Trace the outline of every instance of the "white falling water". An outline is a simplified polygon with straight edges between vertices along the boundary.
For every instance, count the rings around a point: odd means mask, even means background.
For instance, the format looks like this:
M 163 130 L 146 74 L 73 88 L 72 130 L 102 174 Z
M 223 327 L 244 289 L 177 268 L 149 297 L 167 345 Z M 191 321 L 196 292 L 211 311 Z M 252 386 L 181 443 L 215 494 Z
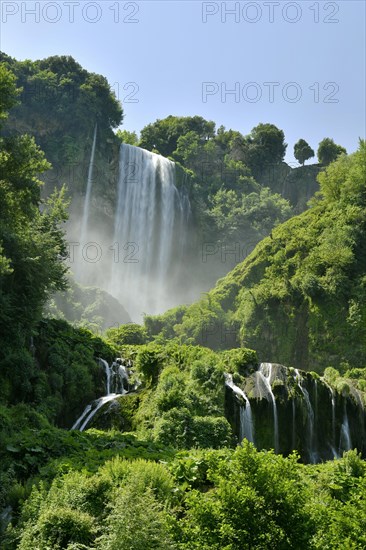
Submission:
M 335 394 L 334 390 L 330 385 L 326 383 L 324 379 L 323 378 L 323 383 L 328 387 L 330 394 L 331 401 L 332 417 L 332 438 L 330 446 L 332 454 L 333 454 L 333 458 L 339 458 L 339 454 L 336 450 L 336 413 Z
M 94 134 L 89 165 L 86 192 L 81 226 L 80 235 L 80 242 L 83 246 L 87 242 L 88 224 L 89 218 L 89 214 L 91 199 L 92 188 L 93 178 L 93 173 L 95 153 L 97 133 L 97 124 L 95 124 Z
M 340 439 L 339 452 L 343 451 L 347 451 L 351 449 L 352 448 L 352 444 L 350 432 L 346 403 L 345 401 L 344 408 L 344 413 L 343 422 L 341 428 Z
M 241 442 L 244 438 L 253 443 L 254 443 L 253 426 L 253 421 L 251 407 L 250 402 L 244 391 L 240 388 L 234 384 L 231 374 L 225 372 L 225 384 L 237 395 L 243 399 L 245 403 L 245 407 L 241 405 L 240 408 L 240 440 Z
M 106 395 L 108 395 L 111 393 L 110 389 L 111 369 L 107 361 L 101 358 L 98 359 L 98 360 L 100 364 L 104 367 L 106 376 Z
M 317 462 L 317 454 L 314 448 L 314 412 L 307 389 L 303 385 L 303 380 L 301 375 L 298 369 L 295 369 L 295 374 L 298 386 L 303 395 L 307 411 L 308 438 L 309 454 L 311 464 Z
M 82 414 L 77 420 L 74 424 L 71 429 L 74 430 L 78 429 L 79 431 L 83 431 L 90 422 L 99 409 L 105 404 L 121 396 L 120 394 L 115 394 L 113 393 L 102 397 L 96 400 L 91 404 L 87 405 Z
M 296 407 L 295 398 L 293 398 L 292 401 L 292 449 L 296 449 Z
M 279 451 L 279 437 L 278 418 L 276 401 L 271 387 L 272 367 L 272 363 L 261 363 L 257 374 L 264 384 L 271 399 L 272 403 L 273 410 L 274 428 L 274 449 L 277 454 Z
M 134 321 L 140 321 L 144 312 L 152 314 L 159 313 L 175 304 L 177 283 L 174 279 L 174 264 L 180 261 L 187 238 L 187 229 L 190 207 L 187 197 L 179 192 L 175 185 L 175 163 L 161 156 L 128 144 L 122 144 L 120 150 L 120 165 L 117 202 L 114 226 L 114 248 L 117 257 L 113 263 L 111 278 L 108 290 L 123 304 Z
M 106 360 L 99 358 L 98 360 L 100 365 L 103 366 L 105 372 L 106 386 L 106 395 L 98 399 L 87 405 L 80 416 L 73 425 L 71 429 L 83 431 L 90 422 L 94 416 L 103 405 L 127 393 L 125 386 L 129 387 L 129 379 L 127 367 L 123 364 L 125 360 L 121 358 L 117 358 L 110 366 Z M 127 365 L 131 367 L 131 362 L 127 360 Z M 112 388 L 114 392 L 110 392 Z

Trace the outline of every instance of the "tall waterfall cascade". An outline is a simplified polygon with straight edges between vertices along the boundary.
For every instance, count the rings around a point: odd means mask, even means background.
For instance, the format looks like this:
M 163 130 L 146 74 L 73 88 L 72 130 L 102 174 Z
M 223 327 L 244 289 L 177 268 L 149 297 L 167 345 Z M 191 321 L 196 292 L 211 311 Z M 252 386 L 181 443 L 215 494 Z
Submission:
M 106 394 L 87 405 L 82 413 L 70 429 L 82 431 L 88 426 L 95 415 L 105 404 L 125 395 L 130 390 L 129 383 L 128 368 L 132 366 L 130 362 L 118 357 L 110 366 L 106 360 L 99 358 L 99 364 L 104 369 L 105 375 L 105 388 Z
M 187 195 L 176 188 L 176 178 L 175 163 L 161 156 L 140 148 L 122 143 L 120 150 L 120 164 L 117 203 L 114 222 L 114 245 L 120 260 L 113 263 L 109 291 L 118 298 L 135 321 L 140 320 L 143 312 L 154 314 L 159 313 L 175 304 L 174 288 L 185 248 L 187 244 L 187 230 L 190 213 L 190 205 Z
M 134 322 L 141 322 L 143 314 L 157 314 L 186 301 L 191 291 L 187 286 L 184 273 L 188 273 L 187 256 L 189 241 L 188 234 L 191 216 L 191 208 L 187 190 L 181 182 L 178 186 L 175 163 L 162 156 L 128 144 L 120 144 L 117 180 L 115 189 L 107 189 L 99 173 L 98 185 L 95 185 L 95 156 L 97 141 L 97 125 L 95 127 L 84 200 L 80 213 L 80 220 L 74 221 L 72 226 L 74 231 L 73 241 L 77 240 L 79 247 L 75 248 L 76 264 L 72 268 L 80 284 L 96 286 L 108 292 L 120 302 Z
M 80 236 L 80 241 L 83 245 L 87 241 L 87 237 L 90 207 L 92 190 L 95 153 L 97 137 L 97 124 L 95 124 L 92 146 L 89 164 L 88 171 L 86 191 L 81 225 Z

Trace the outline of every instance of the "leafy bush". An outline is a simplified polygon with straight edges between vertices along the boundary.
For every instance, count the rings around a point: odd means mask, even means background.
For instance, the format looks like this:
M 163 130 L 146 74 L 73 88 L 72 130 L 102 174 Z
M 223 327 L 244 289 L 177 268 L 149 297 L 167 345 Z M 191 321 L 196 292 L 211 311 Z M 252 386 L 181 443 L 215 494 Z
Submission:
M 19 544 L 19 550 L 28 550 L 31 548 L 38 548 L 41 550 L 47 550 L 51 548 L 55 550 L 64 549 L 68 548 L 70 543 L 78 543 L 88 545 L 94 540 L 96 532 L 93 518 L 88 514 L 66 507 L 56 506 L 58 507 L 43 511 L 35 525 L 29 525 L 25 530 Z
M 138 345 L 145 344 L 147 340 L 147 335 L 145 330 L 142 326 L 132 323 L 122 325 L 117 328 L 112 328 L 107 330 L 105 335 L 107 340 L 113 345 L 118 348 L 124 345 Z

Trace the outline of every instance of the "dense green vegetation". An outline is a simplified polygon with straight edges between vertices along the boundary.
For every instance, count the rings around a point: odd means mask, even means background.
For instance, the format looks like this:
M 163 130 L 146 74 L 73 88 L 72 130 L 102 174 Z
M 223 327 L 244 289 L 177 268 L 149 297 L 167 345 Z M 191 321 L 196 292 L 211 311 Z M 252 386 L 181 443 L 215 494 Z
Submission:
M 0 382 L 1 399 L 7 401 L 12 399 L 19 393 L 24 398 L 31 389 L 31 379 L 35 371 L 34 363 L 30 351 L 31 337 L 42 314 L 42 309 L 48 298 L 54 291 L 65 288 L 65 277 L 66 267 L 62 261 L 66 256 L 66 245 L 60 225 L 66 218 L 64 190 L 53 194 L 45 201 L 41 201 L 40 194 L 41 183 L 37 176 L 50 166 L 31 136 L 8 136 L 0 138 L 0 162 L 1 168 L 0 191 L 0 331 L 1 335 L 0 358 L 1 365 Z M 0 71 L 2 94 L 2 120 L 6 119 L 6 110 L 16 103 L 18 93 L 13 75 L 2 64 Z
M 343 155 L 319 175 L 321 193 L 313 200 L 311 209 L 273 230 L 270 236 L 262 241 L 248 258 L 224 278 L 199 302 L 186 309 L 168 312 L 161 317 L 146 317 L 146 327 L 151 337 L 175 336 L 182 343 L 202 343 L 216 349 L 230 347 L 235 339 L 237 345 L 244 345 L 257 350 L 261 359 L 274 361 L 302 368 L 321 371 L 329 365 L 339 368 L 345 363 L 353 367 L 365 367 L 366 312 L 365 305 L 365 283 L 366 271 L 365 258 L 366 212 L 365 142 L 361 142 L 359 151 L 349 156 Z
M 101 144 L 106 143 L 114 137 L 111 128 L 117 128 L 123 118 L 121 104 L 115 97 L 105 77 L 85 71 L 71 56 L 54 56 L 38 61 L 27 60 L 20 62 L 1 52 L 0 59 L 3 66 L 11 70 L 16 76 L 17 85 L 20 89 L 20 103 L 11 111 L 7 127 L 11 131 L 20 134 L 27 132 L 32 134 L 58 173 L 52 182 L 55 186 L 63 175 L 63 165 L 67 168 L 74 167 L 84 163 L 84 155 L 89 155 L 90 148 L 85 136 L 92 136 L 95 124 L 97 124 Z M 76 177 L 74 182 L 74 186 L 78 183 Z
M 174 549 L 266 549 L 270 547 L 287 549 L 363 549 L 366 541 L 364 528 L 366 519 L 364 499 L 366 477 L 364 462 L 351 450 L 341 460 L 313 467 L 305 467 L 298 464 L 295 456 L 285 459 L 272 453 L 257 452 L 249 443 L 235 450 L 183 452 L 178 454 L 163 452 L 117 434 L 111 439 L 100 433 L 91 431 L 85 435 L 72 434 L 73 451 L 83 448 L 83 464 L 61 457 L 51 462 L 43 472 L 44 480 L 33 488 L 30 496 L 21 509 L 17 526 L 9 530 L 4 545 L 5 549 L 98 549 L 139 550 L 143 548 Z M 135 450 L 144 458 L 132 460 Z M 60 472 L 52 482 L 51 470 Z M 93 455 L 89 454 L 93 444 Z

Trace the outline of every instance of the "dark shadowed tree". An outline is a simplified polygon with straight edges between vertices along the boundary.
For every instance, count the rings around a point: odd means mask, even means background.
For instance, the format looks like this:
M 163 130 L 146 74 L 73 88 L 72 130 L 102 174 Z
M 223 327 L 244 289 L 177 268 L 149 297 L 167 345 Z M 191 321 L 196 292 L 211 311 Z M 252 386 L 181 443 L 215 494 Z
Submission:
M 304 165 L 305 161 L 311 158 L 315 155 L 314 151 L 307 142 L 303 139 L 299 139 L 297 143 L 294 146 L 294 155 L 296 159 L 300 164 Z
M 339 145 L 335 144 L 334 140 L 330 138 L 324 138 L 319 144 L 317 154 L 318 159 L 319 163 L 324 164 L 322 165 L 327 165 L 336 160 L 338 156 L 342 154 L 346 154 L 346 149 Z

